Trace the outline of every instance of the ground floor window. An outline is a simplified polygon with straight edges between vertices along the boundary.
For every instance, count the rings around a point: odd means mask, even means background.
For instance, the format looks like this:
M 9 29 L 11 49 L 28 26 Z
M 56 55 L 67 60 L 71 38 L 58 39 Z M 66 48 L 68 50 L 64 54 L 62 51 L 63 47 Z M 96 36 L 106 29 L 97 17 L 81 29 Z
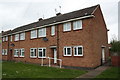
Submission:
M 45 58 L 46 56 L 46 48 L 38 48 L 38 58 Z
M 83 46 L 74 46 L 74 56 L 83 56 Z
M 21 48 L 20 51 L 20 57 L 24 57 L 25 50 L 23 49 L 25 48 Z
M 37 57 L 36 53 L 37 55 L 37 48 L 31 48 L 30 51 L 30 57 L 32 58 L 36 58 Z
M 63 49 L 64 53 L 64 56 L 71 56 L 72 54 L 72 48 L 70 47 L 64 47 L 64 51 Z
M 18 57 L 19 51 L 18 49 L 14 49 L 14 57 Z
M 2 55 L 7 55 L 7 49 L 2 49 Z

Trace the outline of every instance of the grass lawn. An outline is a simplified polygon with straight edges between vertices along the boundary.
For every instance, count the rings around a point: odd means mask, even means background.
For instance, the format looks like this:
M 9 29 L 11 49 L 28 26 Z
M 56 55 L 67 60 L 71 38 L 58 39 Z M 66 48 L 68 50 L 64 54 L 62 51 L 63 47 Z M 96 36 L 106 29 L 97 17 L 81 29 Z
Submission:
M 74 78 L 81 75 L 86 73 L 87 71 L 80 70 L 64 69 L 49 67 L 47 67 L 43 66 L 43 67 L 38 65 L 32 64 L 25 64 L 21 62 L 3 62 L 2 65 L 2 77 L 5 78 Z
M 99 75 L 95 78 L 118 78 L 120 75 L 120 66 L 119 68 L 117 67 L 112 67 L 104 71 Z

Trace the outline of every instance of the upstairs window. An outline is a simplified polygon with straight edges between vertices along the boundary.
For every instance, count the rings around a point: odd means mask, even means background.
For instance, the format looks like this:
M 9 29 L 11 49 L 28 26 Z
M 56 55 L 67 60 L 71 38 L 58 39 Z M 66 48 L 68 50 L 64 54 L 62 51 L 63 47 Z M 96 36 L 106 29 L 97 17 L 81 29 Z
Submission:
M 38 30 L 38 36 L 41 37 L 46 37 L 46 28 L 42 28 Z
M 74 21 L 73 24 L 73 30 L 74 30 L 82 29 L 82 20 L 77 20 L 79 21 Z
M 14 49 L 14 57 L 18 57 L 19 51 L 18 49 Z
M 30 51 L 30 57 L 32 58 L 36 58 L 37 56 L 37 48 L 31 48 Z
M 72 48 L 70 47 L 64 47 L 64 56 L 71 56 L 72 54 Z
M 3 37 L 2 39 L 3 43 L 5 41 L 5 37 Z
M 24 52 L 25 52 L 23 47 L 22 49 L 21 47 L 20 52 L 20 57 L 24 57 Z
M 32 30 L 31 33 L 31 39 L 36 38 L 37 38 L 37 30 Z
M 19 34 L 16 34 L 15 37 L 15 41 L 18 41 L 19 39 Z
M 38 48 L 38 58 L 45 58 L 46 56 L 46 48 Z
M 25 33 L 20 33 L 20 40 L 25 40 Z
M 5 39 L 5 41 L 8 41 L 8 36 L 6 36 Z
M 11 37 L 10 36 L 11 39 L 11 43 L 12 41 L 12 34 Z
M 71 31 L 71 22 L 67 22 L 69 23 L 64 23 L 63 26 L 63 31 Z
M 52 26 L 51 29 L 51 34 L 52 36 L 55 35 L 55 26 Z
M 83 56 L 83 46 L 74 46 L 74 56 Z

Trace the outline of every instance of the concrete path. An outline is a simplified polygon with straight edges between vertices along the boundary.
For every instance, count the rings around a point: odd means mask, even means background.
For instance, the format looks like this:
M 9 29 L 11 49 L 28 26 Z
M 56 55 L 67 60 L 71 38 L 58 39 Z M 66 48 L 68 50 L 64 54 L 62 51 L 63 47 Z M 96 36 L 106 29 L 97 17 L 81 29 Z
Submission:
M 86 80 L 88 80 L 92 78 L 94 78 L 105 70 L 111 67 L 108 66 L 101 66 L 97 68 L 93 70 L 92 70 L 87 73 L 80 76 L 73 80 L 79 80 L 81 78 L 86 78 Z

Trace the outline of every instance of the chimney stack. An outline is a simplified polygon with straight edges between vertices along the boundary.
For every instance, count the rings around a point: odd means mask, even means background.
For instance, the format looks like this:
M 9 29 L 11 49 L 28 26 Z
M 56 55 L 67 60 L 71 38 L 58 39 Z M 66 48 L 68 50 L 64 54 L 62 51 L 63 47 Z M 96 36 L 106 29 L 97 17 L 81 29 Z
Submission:
M 56 16 L 62 15 L 61 14 L 61 13 L 57 13 Z
M 44 20 L 41 18 L 39 18 L 39 21 Z

